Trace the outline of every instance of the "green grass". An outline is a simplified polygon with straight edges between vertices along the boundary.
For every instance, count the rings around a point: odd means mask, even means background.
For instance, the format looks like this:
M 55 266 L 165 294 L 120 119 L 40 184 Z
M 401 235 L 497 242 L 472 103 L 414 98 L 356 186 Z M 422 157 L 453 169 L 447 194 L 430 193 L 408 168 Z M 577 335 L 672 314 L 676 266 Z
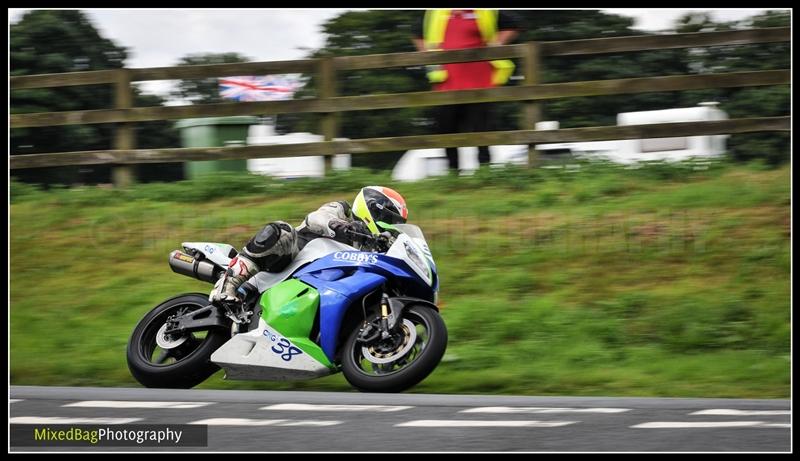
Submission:
M 246 175 L 163 184 L 147 184 L 120 191 L 90 187 L 44 191 L 14 182 L 11 187 L 11 384 L 136 386 L 125 364 L 125 344 L 138 319 L 159 302 L 181 292 L 208 292 L 211 286 L 170 272 L 165 257 L 184 240 L 224 241 L 239 246 L 264 222 L 279 219 L 297 223 L 323 201 L 350 199 L 363 184 L 391 185 L 406 196 L 413 221 L 424 229 L 440 271 L 442 312 L 451 336 L 443 364 L 413 392 L 560 395 L 630 395 L 777 398 L 789 397 L 790 353 L 790 169 L 720 163 L 699 171 L 690 164 L 655 164 L 633 170 L 606 164 L 582 165 L 580 169 L 527 170 L 514 168 L 481 171 L 469 178 L 441 178 L 410 184 L 392 183 L 386 175 L 358 170 L 323 180 L 280 181 Z M 222 380 L 220 372 L 201 386 L 207 388 L 350 389 L 341 375 L 300 383 L 239 382 Z

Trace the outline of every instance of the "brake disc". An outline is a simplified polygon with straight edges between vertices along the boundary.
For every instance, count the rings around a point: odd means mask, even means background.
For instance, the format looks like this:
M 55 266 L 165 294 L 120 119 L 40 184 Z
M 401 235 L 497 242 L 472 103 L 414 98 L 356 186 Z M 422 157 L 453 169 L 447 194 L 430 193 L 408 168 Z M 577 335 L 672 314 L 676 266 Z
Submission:
M 407 319 L 403 319 L 403 323 L 401 329 L 401 333 L 403 336 L 403 340 L 397 347 L 392 350 L 385 351 L 377 350 L 376 345 L 366 346 L 362 347 L 362 354 L 364 358 L 370 362 L 377 364 L 385 364 L 399 360 L 407 354 L 415 344 L 417 337 L 416 327 L 414 323 Z
M 176 339 L 172 339 L 166 336 L 165 332 L 167 328 L 166 322 L 158 331 L 156 335 L 156 342 L 159 347 L 166 350 L 173 349 L 179 346 L 185 342 L 189 338 L 189 334 L 184 335 Z

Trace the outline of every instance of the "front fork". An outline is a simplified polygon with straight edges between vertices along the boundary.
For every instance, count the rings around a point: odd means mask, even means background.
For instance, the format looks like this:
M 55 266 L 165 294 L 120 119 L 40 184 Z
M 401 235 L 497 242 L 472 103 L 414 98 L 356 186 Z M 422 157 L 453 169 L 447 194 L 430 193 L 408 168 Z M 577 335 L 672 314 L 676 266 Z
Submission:
M 362 343 L 370 343 L 378 339 L 384 340 L 391 337 L 391 332 L 397 323 L 397 319 L 399 312 L 395 312 L 390 305 L 390 299 L 388 294 L 383 292 L 381 297 L 380 306 L 380 317 L 375 321 L 368 323 L 366 318 L 365 318 L 357 340 Z
M 391 336 L 389 332 L 389 297 L 385 292 L 382 294 L 380 308 L 381 306 L 381 317 L 380 324 L 381 338 L 385 339 Z

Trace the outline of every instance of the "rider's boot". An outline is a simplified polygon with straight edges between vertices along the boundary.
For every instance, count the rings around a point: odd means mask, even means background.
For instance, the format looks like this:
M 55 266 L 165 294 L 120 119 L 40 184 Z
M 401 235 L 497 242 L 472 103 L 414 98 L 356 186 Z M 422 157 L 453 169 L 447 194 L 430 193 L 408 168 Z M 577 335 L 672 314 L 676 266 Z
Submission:
M 240 302 L 241 300 L 237 290 L 242 284 L 255 274 L 259 272 L 259 267 L 245 255 L 240 254 L 229 263 L 228 268 L 225 273 L 217 282 L 209 297 L 209 301 L 227 303 Z

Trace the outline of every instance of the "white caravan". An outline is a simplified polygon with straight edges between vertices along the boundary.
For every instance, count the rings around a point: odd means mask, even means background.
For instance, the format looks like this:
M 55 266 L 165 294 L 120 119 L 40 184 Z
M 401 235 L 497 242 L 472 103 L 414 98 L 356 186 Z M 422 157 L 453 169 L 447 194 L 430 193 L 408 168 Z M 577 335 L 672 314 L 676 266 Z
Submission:
M 316 177 L 324 177 L 324 156 L 304 156 L 298 157 L 264 158 L 248 159 L 247 165 L 249 172 L 283 178 Z M 324 140 L 324 136 L 303 132 L 280 135 L 276 134 L 273 125 L 252 125 L 249 129 L 247 141 L 247 145 L 272 145 L 320 142 Z M 350 154 L 334 155 L 333 168 L 346 170 L 350 168 Z
M 677 161 L 700 157 L 715 157 L 724 154 L 727 135 L 699 136 L 583 142 L 537 144 L 536 148 L 545 158 L 566 155 L 582 158 L 604 158 L 617 163 L 631 163 L 656 160 Z M 718 103 L 708 102 L 695 107 L 621 113 L 617 117 L 617 126 L 648 124 L 716 120 L 724 120 L 728 118 L 724 112 L 716 107 Z M 410 150 L 398 162 L 393 171 L 393 179 L 403 181 L 413 181 L 446 173 L 448 167 L 444 148 Z M 510 163 L 526 165 L 528 145 L 500 145 L 490 147 L 491 163 L 497 165 Z M 478 168 L 477 147 L 461 147 L 459 151 L 460 166 L 468 174 Z M 536 130 L 552 130 L 560 128 L 558 122 L 544 121 L 536 124 Z

